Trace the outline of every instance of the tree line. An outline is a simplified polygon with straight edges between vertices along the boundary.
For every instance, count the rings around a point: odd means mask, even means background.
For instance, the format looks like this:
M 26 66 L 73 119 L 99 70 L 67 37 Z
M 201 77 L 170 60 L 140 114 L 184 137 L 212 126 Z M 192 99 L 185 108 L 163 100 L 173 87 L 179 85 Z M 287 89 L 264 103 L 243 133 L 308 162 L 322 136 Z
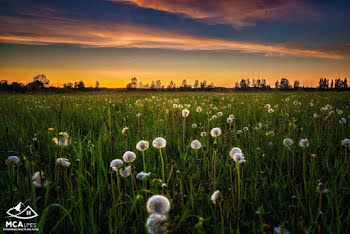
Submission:
M 339 78 L 335 79 L 321 78 L 318 83 L 318 87 L 309 87 L 301 86 L 299 81 L 295 79 L 294 83 L 290 82 L 286 77 L 276 81 L 273 88 L 267 84 L 266 79 L 260 78 L 254 79 L 244 78 L 240 81 L 235 83 L 233 88 L 216 87 L 213 82 L 209 83 L 206 80 L 202 81 L 197 80 L 191 85 L 185 78 L 178 87 L 173 80 L 167 85 L 162 84 L 161 80 L 152 81 L 150 84 L 144 84 L 140 79 L 140 81 L 134 76 L 126 86 L 125 90 L 157 90 L 180 91 L 227 91 L 240 90 L 245 91 L 250 90 L 254 91 L 255 90 L 269 91 L 274 90 L 284 90 L 282 91 L 294 90 L 349 90 L 347 78 L 341 79 Z M 18 82 L 14 82 L 10 83 L 6 80 L 0 80 L 0 91 L 21 92 L 33 92 L 44 91 L 63 92 L 86 91 L 97 91 L 101 90 L 99 81 L 96 81 L 95 87 L 86 87 L 84 81 L 69 82 L 64 84 L 63 87 L 56 87 L 50 86 L 50 81 L 46 75 L 42 74 L 39 74 L 34 77 L 32 81 L 26 85 Z

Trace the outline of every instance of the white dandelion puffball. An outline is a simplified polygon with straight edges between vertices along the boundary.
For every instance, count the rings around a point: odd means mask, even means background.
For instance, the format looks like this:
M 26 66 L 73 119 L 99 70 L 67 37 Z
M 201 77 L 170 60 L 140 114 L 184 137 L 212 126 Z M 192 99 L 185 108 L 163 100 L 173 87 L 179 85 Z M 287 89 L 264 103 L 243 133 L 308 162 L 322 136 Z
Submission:
M 241 149 L 237 147 L 233 147 L 230 152 L 229 154 L 232 159 L 233 159 L 234 154 L 238 153 L 242 154 L 242 150 Z
M 232 158 L 236 163 L 242 163 L 246 162 L 246 161 L 243 154 L 241 153 L 235 153 Z
M 156 148 L 160 149 L 165 147 L 166 145 L 166 141 L 165 139 L 161 137 L 157 137 L 157 138 L 153 140 L 152 144 L 154 148 Z
M 202 112 L 202 109 L 199 105 L 196 109 L 196 113 L 197 111 L 198 113 Z
M 222 132 L 220 128 L 213 128 L 210 132 L 211 136 L 215 138 L 221 135 Z
M 166 215 L 163 215 L 155 213 L 149 216 L 146 223 L 147 232 L 150 234 L 156 234 L 167 233 L 167 222 L 166 224 L 167 219 Z
M 218 190 L 216 190 L 211 196 L 211 200 L 213 204 L 216 204 L 218 201 L 221 194 L 222 193 Z
M 229 117 L 228 119 L 227 117 L 227 123 L 230 124 L 233 122 L 233 119 Z
M 130 151 L 126 151 L 123 155 L 123 158 L 124 162 L 129 163 L 133 162 L 133 160 L 134 162 L 136 158 L 136 154 L 134 152 Z
M 16 164 L 20 162 L 20 158 L 17 156 L 9 156 L 8 159 L 10 163 Z
M 197 128 L 197 124 L 195 122 L 193 125 L 192 123 L 192 128 Z
M 201 132 L 200 135 L 202 137 L 204 137 L 208 134 L 205 132 Z
M 149 147 L 149 142 L 147 141 L 142 140 L 140 141 L 136 144 L 136 149 L 140 151 L 144 151 L 148 149 Z
M 57 158 L 56 163 L 56 165 L 63 167 L 68 168 L 71 164 L 67 158 Z
M 222 117 L 223 113 L 222 112 L 218 112 L 217 115 L 217 116 Z
M 123 161 L 119 159 L 115 159 L 110 162 L 110 167 L 113 171 L 117 171 L 117 169 L 122 167 L 123 165 Z
M 301 139 L 299 143 L 300 147 L 304 148 L 309 147 L 309 140 L 305 138 L 306 139 Z
M 182 115 L 185 119 L 186 118 L 189 116 L 189 112 L 190 113 L 188 109 L 183 109 L 182 111 Z
M 340 118 L 339 121 L 340 124 L 346 124 L 347 120 L 344 118 Z
M 191 148 L 197 150 L 201 148 L 201 142 L 197 140 L 193 140 L 191 143 Z
M 120 176 L 125 177 L 126 177 L 130 176 L 131 172 L 131 166 L 128 166 L 124 169 L 120 169 L 119 172 Z
M 280 226 L 276 227 L 274 229 L 274 234 L 290 234 L 290 233 L 287 229 L 283 228 Z
M 343 144 L 341 145 L 347 148 L 350 149 L 350 139 L 346 138 L 344 139 L 343 139 L 341 144 Z
M 170 209 L 170 201 L 165 196 L 159 195 L 153 195 L 147 202 L 146 208 L 147 206 L 147 212 L 151 214 L 155 213 L 164 215 L 168 213 Z
M 138 112 L 136 115 L 136 118 L 140 118 L 141 116 L 140 112 L 139 114 Z
M 36 171 L 32 177 L 33 185 L 37 188 L 45 188 L 47 185 L 47 181 L 46 181 L 44 172 L 41 172 L 37 171 L 37 173 Z
M 283 145 L 286 147 L 291 147 L 294 143 L 294 141 L 293 140 L 289 138 L 285 138 L 283 141 Z
M 232 114 L 230 114 L 229 117 L 230 118 L 234 120 L 235 118 L 236 117 Z

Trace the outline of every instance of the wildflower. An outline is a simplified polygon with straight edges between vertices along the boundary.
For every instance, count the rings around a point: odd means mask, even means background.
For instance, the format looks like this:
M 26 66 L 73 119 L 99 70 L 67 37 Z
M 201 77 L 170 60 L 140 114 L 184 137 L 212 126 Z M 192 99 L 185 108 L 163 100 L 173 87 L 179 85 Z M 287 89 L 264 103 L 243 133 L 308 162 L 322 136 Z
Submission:
M 228 119 L 227 117 L 227 123 L 230 124 L 233 122 L 233 119 L 229 117 Z
M 123 161 L 119 159 L 115 159 L 110 162 L 110 167 L 113 171 L 117 171 L 117 169 L 122 167 L 123 165 Z
M 346 124 L 347 120 L 344 118 L 340 118 L 339 121 L 340 124 Z
M 140 172 L 136 175 L 136 178 L 140 180 L 144 180 L 145 179 L 151 175 L 151 172 L 149 172 L 147 173 L 142 171 Z
M 316 113 L 314 113 L 313 116 L 315 119 L 319 118 L 319 115 Z
M 57 158 L 56 162 L 56 166 L 57 165 L 67 168 L 71 165 L 71 164 L 67 158 Z
M 123 155 L 123 158 L 124 162 L 129 163 L 133 162 L 133 160 L 134 162 L 136 158 L 136 154 L 134 152 L 130 151 L 126 151 Z
M 280 226 L 276 227 L 274 229 L 274 234 L 290 234 L 290 233 L 287 229 L 283 228 Z
M 140 112 L 139 114 L 138 112 L 136 115 L 136 118 L 140 118 L 141 116 Z
M 268 113 L 273 113 L 274 111 L 274 109 L 270 108 L 269 110 L 268 108 Z
M 19 163 L 20 162 L 20 158 L 17 156 L 9 156 L 8 159 L 9 162 L 15 164 Z
M 307 139 L 301 139 L 299 143 L 300 147 L 304 148 L 309 147 L 309 140 Z
M 193 123 L 195 124 L 192 124 L 192 128 L 197 128 L 197 124 Z
M 197 140 L 195 140 L 191 142 L 191 148 L 197 150 L 201 148 L 201 142 Z
M 196 113 L 197 111 L 198 113 L 202 112 L 202 109 L 199 105 L 196 109 Z
M 153 195 L 152 197 L 148 199 L 146 206 L 147 208 L 147 212 L 151 214 L 155 213 L 158 214 L 164 215 L 168 213 L 170 209 L 170 201 L 165 196 L 159 195 Z
M 140 141 L 136 144 L 136 149 L 140 151 L 144 151 L 148 149 L 149 147 L 149 142 L 147 141 L 142 140 Z
M 233 157 L 235 153 L 239 153 L 242 154 L 242 150 L 241 149 L 237 147 L 233 147 L 230 152 L 229 154 L 232 159 L 233 159 Z
M 182 115 L 185 119 L 186 118 L 189 116 L 189 112 L 190 113 L 188 109 L 183 109 L 182 111 Z
M 120 176 L 125 177 L 126 177 L 130 176 L 131 172 L 131 166 L 130 165 L 128 166 L 124 169 L 120 169 L 119 172 Z
M 64 132 L 61 132 L 60 131 L 58 139 L 57 137 L 52 138 L 52 140 L 57 146 L 61 146 L 64 147 L 68 146 L 69 142 L 69 137 L 68 133 Z
M 126 135 L 128 133 L 129 129 L 128 127 L 124 127 L 122 130 L 122 134 Z
M 290 147 L 294 144 L 294 141 L 293 140 L 289 138 L 285 138 L 283 141 L 283 144 L 284 146 L 289 148 Z
M 216 204 L 219 200 L 221 193 L 219 190 L 216 190 L 211 196 L 211 200 L 213 204 Z
M 338 115 L 342 115 L 343 114 L 343 110 L 339 109 L 336 110 L 336 111 Z
M 210 133 L 212 137 L 216 138 L 216 137 L 220 136 L 222 132 L 220 128 L 213 128 Z
M 36 171 L 32 177 L 33 185 L 37 188 L 43 188 L 47 186 L 47 181 L 46 181 L 44 172 L 41 172 L 37 171 L 37 173 Z
M 231 158 L 237 163 L 242 163 L 247 161 L 244 159 L 244 155 L 241 153 L 234 153 L 232 157 Z
M 242 131 L 241 129 L 237 131 L 237 135 L 243 134 L 243 129 Z
M 223 114 L 222 112 L 218 112 L 217 114 L 220 118 Z
M 342 143 L 342 146 L 347 148 L 350 149 L 350 139 L 346 138 L 344 140 L 343 138 L 341 145 Z
M 202 137 L 204 137 L 208 134 L 205 132 L 201 132 L 200 135 Z
M 47 131 L 53 131 L 55 129 L 51 127 L 47 129 L 49 130 Z
M 235 119 L 235 116 L 232 114 L 230 114 L 229 117 L 230 118 L 233 120 Z
M 153 147 L 160 149 L 165 147 L 166 145 L 166 140 L 164 139 L 165 138 L 159 137 L 155 139 L 154 139 L 152 143 Z
M 152 213 L 148 218 L 146 224 L 147 232 L 150 234 L 154 234 L 167 233 L 166 223 L 167 219 L 166 215 L 156 214 L 158 213 Z

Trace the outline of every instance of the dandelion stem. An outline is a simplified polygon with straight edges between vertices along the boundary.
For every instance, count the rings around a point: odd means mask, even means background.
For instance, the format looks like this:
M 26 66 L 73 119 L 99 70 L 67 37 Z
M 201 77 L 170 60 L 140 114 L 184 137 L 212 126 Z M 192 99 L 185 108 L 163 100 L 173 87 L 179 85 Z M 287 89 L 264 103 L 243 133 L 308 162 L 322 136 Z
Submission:
M 146 173 L 147 172 L 146 169 L 146 165 L 145 158 L 144 151 L 142 151 L 143 162 L 144 172 Z
M 164 165 L 164 163 L 162 154 L 162 150 L 160 149 L 159 149 L 161 159 L 162 173 L 162 181 L 164 184 L 165 180 Z

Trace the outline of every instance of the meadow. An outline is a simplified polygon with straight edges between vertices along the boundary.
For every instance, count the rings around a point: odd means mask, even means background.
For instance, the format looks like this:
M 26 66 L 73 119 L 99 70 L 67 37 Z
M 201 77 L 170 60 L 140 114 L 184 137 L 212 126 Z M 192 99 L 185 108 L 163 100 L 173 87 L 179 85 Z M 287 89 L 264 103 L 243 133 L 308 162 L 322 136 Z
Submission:
M 156 92 L 152 93 L 139 93 L 43 94 L 0 94 L 0 105 L 1 203 L 1 231 L 5 223 L 7 210 L 21 201 L 35 210 L 40 215 L 34 219 L 38 224 L 40 233 L 126 233 L 159 233 L 167 231 L 173 233 L 350 233 L 350 182 L 349 178 L 350 154 L 350 92 L 206 93 Z M 162 195 L 153 208 L 147 206 L 147 200 L 154 195 Z

